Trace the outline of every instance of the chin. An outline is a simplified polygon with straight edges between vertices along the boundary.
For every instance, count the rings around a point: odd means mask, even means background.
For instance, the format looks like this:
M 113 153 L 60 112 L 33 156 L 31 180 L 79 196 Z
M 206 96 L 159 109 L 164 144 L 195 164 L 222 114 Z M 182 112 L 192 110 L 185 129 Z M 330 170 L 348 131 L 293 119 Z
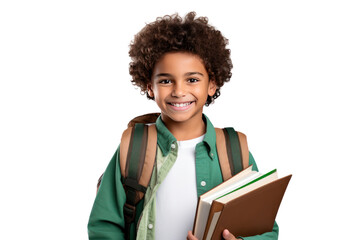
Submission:
M 169 115 L 166 115 L 175 122 L 185 122 L 191 118 L 191 117 L 187 115 L 185 116 L 186 115 L 178 116 L 181 114 L 173 114 Z

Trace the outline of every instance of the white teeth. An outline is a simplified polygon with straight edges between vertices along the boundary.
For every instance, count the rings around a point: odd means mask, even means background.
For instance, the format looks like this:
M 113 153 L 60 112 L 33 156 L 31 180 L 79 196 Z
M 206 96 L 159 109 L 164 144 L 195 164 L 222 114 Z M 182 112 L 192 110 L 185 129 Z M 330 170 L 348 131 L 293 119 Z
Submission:
M 187 106 L 191 104 L 191 102 L 186 102 L 188 103 L 172 103 L 170 104 L 176 107 L 183 107 Z

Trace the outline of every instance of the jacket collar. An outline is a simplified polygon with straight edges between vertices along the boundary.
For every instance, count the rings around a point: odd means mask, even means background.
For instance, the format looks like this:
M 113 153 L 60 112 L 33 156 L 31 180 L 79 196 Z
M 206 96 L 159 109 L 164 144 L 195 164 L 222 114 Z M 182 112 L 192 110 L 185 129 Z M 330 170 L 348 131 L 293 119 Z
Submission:
M 163 154 L 166 156 L 168 155 L 171 149 L 171 145 L 177 141 L 175 137 L 172 134 L 167 128 L 161 118 L 161 116 L 159 116 L 156 121 L 157 134 L 158 140 L 157 138 L 157 143 L 159 146 Z M 216 135 L 215 130 L 212 124 L 208 118 L 204 113 L 203 116 L 203 120 L 205 123 L 206 127 L 206 131 L 203 142 L 207 145 L 208 154 L 210 155 L 211 159 L 212 159 L 216 152 Z

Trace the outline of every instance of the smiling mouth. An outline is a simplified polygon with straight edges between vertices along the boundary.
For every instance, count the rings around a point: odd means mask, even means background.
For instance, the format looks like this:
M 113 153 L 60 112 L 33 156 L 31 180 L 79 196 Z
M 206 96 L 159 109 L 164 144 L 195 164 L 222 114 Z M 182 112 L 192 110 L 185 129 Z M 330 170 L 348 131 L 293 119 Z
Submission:
M 169 102 L 168 104 L 175 107 L 180 108 L 188 106 L 192 103 L 194 102 L 192 101 L 188 102 L 178 103 Z

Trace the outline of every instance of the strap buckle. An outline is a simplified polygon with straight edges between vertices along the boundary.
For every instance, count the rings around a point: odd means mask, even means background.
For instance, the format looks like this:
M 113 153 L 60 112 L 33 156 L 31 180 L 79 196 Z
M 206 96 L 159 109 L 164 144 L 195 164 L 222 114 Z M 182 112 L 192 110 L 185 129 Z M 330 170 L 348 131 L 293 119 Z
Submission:
M 125 203 L 124 208 L 123 207 L 124 211 L 125 222 L 129 223 L 134 221 L 135 217 L 136 209 L 136 207 L 127 203 Z

